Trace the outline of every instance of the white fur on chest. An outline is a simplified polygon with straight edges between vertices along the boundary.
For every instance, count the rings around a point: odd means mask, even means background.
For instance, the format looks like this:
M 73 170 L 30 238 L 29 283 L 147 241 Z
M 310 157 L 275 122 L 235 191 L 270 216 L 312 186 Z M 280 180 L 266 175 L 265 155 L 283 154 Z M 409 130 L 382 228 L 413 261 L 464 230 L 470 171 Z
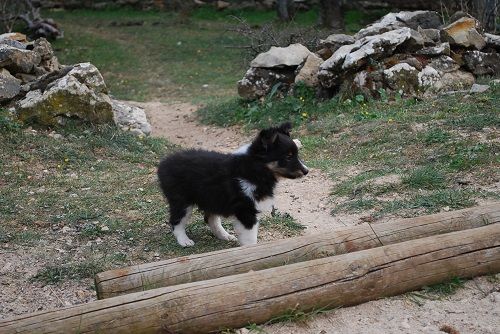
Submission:
M 255 197 L 254 193 L 257 187 L 256 185 L 244 179 L 240 178 L 238 178 L 239 183 L 242 190 L 244 194 L 252 200 L 255 204 L 256 209 L 259 211 L 271 211 L 273 207 L 274 202 L 274 198 L 272 197 L 267 197 L 262 200 L 258 201 L 255 198 Z

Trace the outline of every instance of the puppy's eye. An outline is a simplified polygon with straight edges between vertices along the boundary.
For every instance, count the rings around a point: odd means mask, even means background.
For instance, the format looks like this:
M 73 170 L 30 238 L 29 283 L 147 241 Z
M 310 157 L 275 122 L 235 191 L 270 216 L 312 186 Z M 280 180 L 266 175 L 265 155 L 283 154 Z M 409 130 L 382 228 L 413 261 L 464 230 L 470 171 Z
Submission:
M 289 161 L 293 158 L 293 154 L 291 152 L 287 154 L 286 159 L 288 161 Z

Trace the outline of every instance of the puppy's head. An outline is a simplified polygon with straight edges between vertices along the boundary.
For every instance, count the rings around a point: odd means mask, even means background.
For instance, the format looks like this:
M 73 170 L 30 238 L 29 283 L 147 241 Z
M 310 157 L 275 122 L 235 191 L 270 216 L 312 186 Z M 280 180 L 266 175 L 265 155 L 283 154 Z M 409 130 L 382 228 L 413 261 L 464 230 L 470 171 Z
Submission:
M 262 130 L 250 146 L 248 151 L 252 155 L 264 161 L 270 170 L 278 177 L 283 177 L 293 179 L 301 177 L 307 174 L 309 170 L 298 157 L 298 148 L 296 144 L 290 137 L 291 123 L 287 122 L 277 127 L 273 127 Z

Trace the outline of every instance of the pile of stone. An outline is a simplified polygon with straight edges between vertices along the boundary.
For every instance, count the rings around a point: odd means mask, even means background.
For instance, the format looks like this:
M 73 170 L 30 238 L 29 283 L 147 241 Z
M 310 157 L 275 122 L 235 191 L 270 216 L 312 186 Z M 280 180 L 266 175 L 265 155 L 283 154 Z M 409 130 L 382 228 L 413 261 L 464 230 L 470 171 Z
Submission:
M 40 38 L 32 42 L 28 42 L 25 35 L 18 33 L 0 34 L 0 107 L 10 109 L 13 115 L 23 122 L 35 123 L 47 126 L 55 126 L 63 124 L 69 119 L 77 119 L 95 124 L 100 123 L 114 122 L 122 129 L 141 135 L 149 135 L 151 128 L 142 109 L 126 105 L 122 102 L 112 100 L 102 76 L 97 68 L 89 63 L 82 63 L 69 66 L 62 66 L 55 55 L 50 43 L 44 38 Z
M 444 92 L 470 89 L 478 76 L 500 76 L 500 36 L 484 33 L 478 20 L 465 13 L 447 25 L 442 25 L 440 16 L 435 11 L 414 11 L 408 12 L 390 13 L 352 36 L 341 34 L 334 34 L 321 41 L 314 53 L 298 43 L 284 48 L 273 47 L 268 51 L 257 56 L 251 63 L 250 68 L 238 83 L 238 94 L 245 99 L 257 99 L 265 96 L 275 87 L 286 93 L 299 82 L 316 89 L 320 96 L 332 96 L 340 92 L 346 95 L 360 94 L 377 98 L 383 92 L 388 95 L 397 94 L 408 96 L 427 95 Z

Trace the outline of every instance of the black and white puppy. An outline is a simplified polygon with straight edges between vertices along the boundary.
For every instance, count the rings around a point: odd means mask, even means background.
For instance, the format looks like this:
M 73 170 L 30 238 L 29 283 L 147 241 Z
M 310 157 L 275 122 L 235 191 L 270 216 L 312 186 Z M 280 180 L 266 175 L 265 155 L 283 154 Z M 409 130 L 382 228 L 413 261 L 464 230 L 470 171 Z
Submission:
M 233 224 L 240 245 L 257 244 L 258 223 L 257 218 L 259 203 L 272 198 L 275 186 L 280 177 L 295 179 L 308 174 L 308 169 L 298 157 L 298 149 L 296 144 L 290 137 L 291 123 L 285 123 L 277 127 L 261 130 L 252 143 L 243 147 L 233 154 L 225 154 L 201 150 L 187 150 L 172 154 L 161 161 L 158 170 L 160 185 L 170 207 L 170 223 L 173 229 L 173 233 L 181 246 L 191 246 L 195 243 L 185 234 L 185 227 L 190 219 L 193 206 L 197 205 L 205 214 L 205 220 L 216 237 L 223 240 L 233 240 L 237 239 L 222 228 L 220 216 L 228 217 L 233 216 L 237 219 Z

